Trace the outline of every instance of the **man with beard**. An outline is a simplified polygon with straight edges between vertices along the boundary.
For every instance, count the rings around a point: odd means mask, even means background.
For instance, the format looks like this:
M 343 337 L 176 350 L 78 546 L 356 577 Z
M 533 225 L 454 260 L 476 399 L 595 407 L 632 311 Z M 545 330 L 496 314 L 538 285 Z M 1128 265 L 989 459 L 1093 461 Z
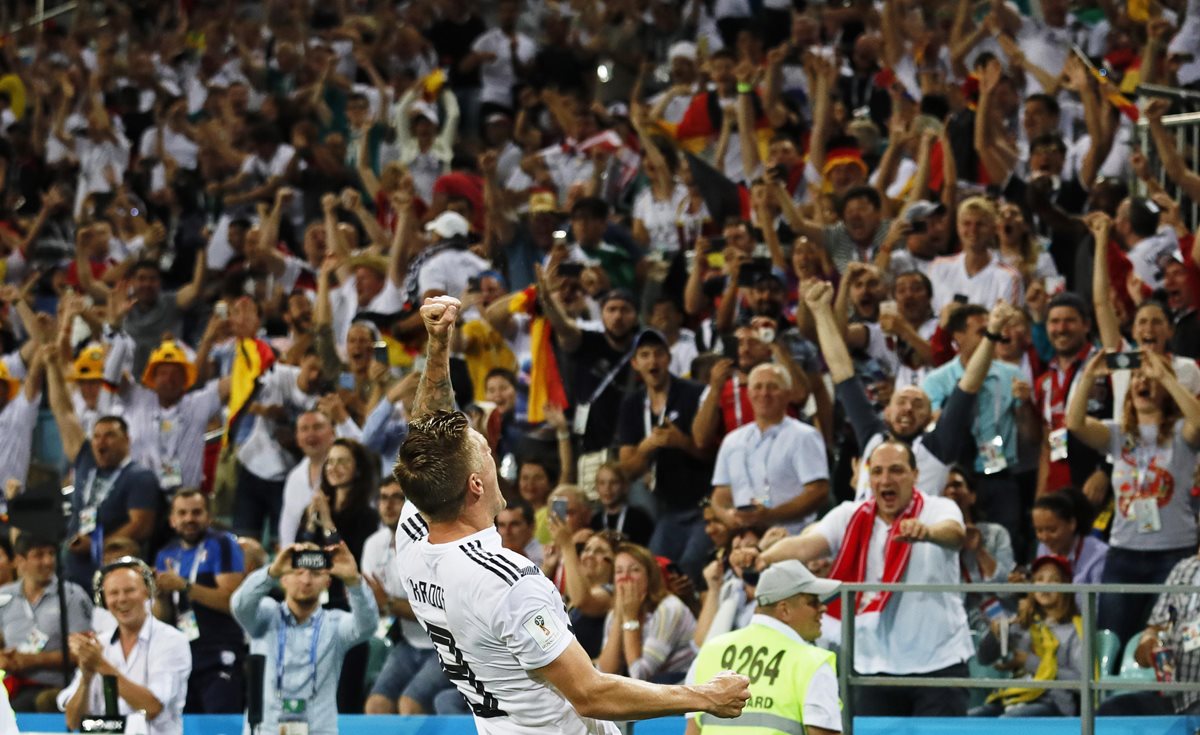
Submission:
M 156 556 L 156 616 L 176 626 L 190 641 L 192 656 L 192 673 L 189 679 L 185 712 L 195 714 L 240 713 L 243 708 L 243 678 L 241 661 L 244 653 L 243 633 L 230 614 L 230 597 L 244 579 L 244 564 L 242 551 L 232 533 L 212 529 L 207 497 L 197 490 L 186 488 L 176 493 L 171 502 L 169 522 L 176 535 Z
M 635 332 L 638 325 L 637 303 L 633 295 L 622 289 L 612 289 L 601 300 L 602 333 L 582 330 L 567 314 L 557 293 L 552 291 L 542 269 L 536 266 L 539 300 L 552 327 L 557 345 L 562 352 L 570 355 L 574 370 L 564 373 L 570 375 L 568 398 L 574 409 L 574 433 L 579 436 L 582 452 L 591 452 L 609 448 L 614 442 L 621 399 L 627 392 Z
M 1078 295 L 1070 292 L 1057 294 L 1049 303 L 1045 323 L 1045 330 L 1054 354 L 1046 370 L 1034 385 L 1035 404 L 1044 424 L 1043 432 L 1049 440 L 1043 446 L 1039 470 L 1038 495 L 1072 486 L 1081 488 L 1095 506 L 1103 502 L 1108 490 L 1108 475 L 1103 466 L 1103 458 L 1065 430 L 1065 415 L 1068 396 L 1076 389 L 1089 390 L 1089 416 L 1111 416 L 1111 393 L 1106 382 L 1075 386 L 1082 367 L 1092 355 L 1094 347 L 1088 338 L 1091 322 L 1086 305 Z
M 970 423 L 979 392 L 992 362 L 994 343 L 987 341 L 973 355 L 955 389 L 945 401 L 941 415 L 933 428 L 928 429 L 933 417 L 929 397 L 916 385 L 901 387 L 893 393 L 881 419 L 875 411 L 860 379 L 855 375 L 852 361 L 830 306 L 832 287 L 825 283 L 806 284 L 804 297 L 816 320 L 820 346 L 834 384 L 837 402 L 843 406 L 855 433 L 862 457 L 866 457 L 890 437 L 910 445 L 918 467 L 917 488 L 928 497 L 941 495 L 952 464 L 959 458 L 970 439 L 962 428 Z M 989 317 L 989 331 L 999 332 L 1010 319 L 1012 312 L 1010 307 L 998 307 Z M 861 466 L 855 482 L 857 500 L 863 500 L 870 496 L 870 477 L 866 467 Z
M 322 552 L 313 544 L 296 544 L 281 550 L 270 567 L 252 572 L 230 598 L 232 615 L 251 638 L 251 651 L 266 656 L 263 690 L 263 732 L 298 731 L 318 735 L 334 735 L 338 732 L 336 695 L 343 662 L 349 649 L 368 640 L 380 619 L 371 590 L 363 583 L 355 559 L 344 542 L 324 549 L 325 567 L 295 566 L 306 552 Z M 344 583 L 351 610 L 323 609 L 320 600 L 329 587 L 333 576 Z M 282 603 L 268 597 L 277 579 L 285 594 Z
M 671 359 L 666 337 L 656 330 L 647 329 L 635 340 L 632 364 L 644 387 L 624 397 L 618 421 L 621 468 L 626 477 L 635 478 L 646 474 L 658 505 L 657 522 L 648 546 L 654 553 L 676 561 L 694 579 L 700 579 L 712 544 L 704 532 L 704 521 L 699 502 L 706 496 L 711 469 L 710 456 L 693 442 L 690 429 L 703 389 L 702 384 L 672 376 L 668 369 Z

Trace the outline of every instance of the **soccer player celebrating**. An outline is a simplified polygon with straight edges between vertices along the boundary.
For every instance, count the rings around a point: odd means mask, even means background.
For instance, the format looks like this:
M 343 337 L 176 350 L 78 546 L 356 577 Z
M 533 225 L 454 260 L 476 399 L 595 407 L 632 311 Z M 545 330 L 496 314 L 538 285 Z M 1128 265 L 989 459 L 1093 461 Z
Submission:
M 632 720 L 702 711 L 721 717 L 737 717 L 749 696 L 748 678 L 727 671 L 703 686 L 662 686 L 598 672 L 571 631 L 562 599 L 552 583 L 525 556 L 503 549 L 494 518 L 505 505 L 486 438 L 469 427 L 467 417 L 453 410 L 448 361 L 450 337 L 460 306 L 459 300 L 446 296 L 427 299 L 420 310 L 429 337 L 427 365 L 420 382 L 409 433 L 399 451 L 394 475 L 429 527 L 427 535 L 406 545 L 397 561 L 412 609 L 432 640 L 446 672 L 468 702 L 480 733 L 560 733 L 571 735 L 618 733 L 611 720 Z

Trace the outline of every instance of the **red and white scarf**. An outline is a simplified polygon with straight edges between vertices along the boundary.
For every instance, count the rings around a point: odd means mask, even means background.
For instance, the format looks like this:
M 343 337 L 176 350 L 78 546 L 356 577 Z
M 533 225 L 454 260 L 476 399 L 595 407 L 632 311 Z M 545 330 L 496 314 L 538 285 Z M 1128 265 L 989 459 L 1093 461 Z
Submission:
M 851 517 L 841 547 L 829 574 L 829 578 L 852 583 L 865 581 L 871 537 L 874 529 L 876 514 L 876 501 L 872 498 L 861 504 Z M 881 583 L 898 583 L 903 578 L 912 554 L 914 544 L 896 539 L 901 520 L 919 517 L 924 505 L 924 496 L 914 488 L 912 499 L 904 511 L 894 519 L 888 531 L 884 549 L 884 567 Z M 871 593 L 864 601 L 863 593 L 856 593 L 856 615 L 881 613 L 894 593 L 890 592 Z M 841 599 L 837 598 L 827 606 L 827 614 L 836 619 L 841 619 Z

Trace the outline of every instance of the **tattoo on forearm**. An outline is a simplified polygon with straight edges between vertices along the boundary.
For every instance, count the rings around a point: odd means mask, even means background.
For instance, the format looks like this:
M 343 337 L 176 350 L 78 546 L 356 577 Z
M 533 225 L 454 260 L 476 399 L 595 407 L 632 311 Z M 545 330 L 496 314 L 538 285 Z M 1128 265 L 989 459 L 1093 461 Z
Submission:
M 431 341 L 428 351 L 426 367 L 420 378 L 412 412 L 412 418 L 419 419 L 440 410 L 454 410 L 453 392 L 449 374 L 448 351 L 444 349 L 436 349 Z

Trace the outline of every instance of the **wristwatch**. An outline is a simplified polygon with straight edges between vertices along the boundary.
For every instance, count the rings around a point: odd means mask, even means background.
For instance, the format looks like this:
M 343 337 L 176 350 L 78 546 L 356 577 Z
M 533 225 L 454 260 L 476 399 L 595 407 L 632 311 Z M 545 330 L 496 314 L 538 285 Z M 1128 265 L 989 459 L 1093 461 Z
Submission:
M 625 631 L 636 631 L 640 630 L 640 622 L 635 620 L 630 620 L 622 623 L 622 629 Z
M 1007 344 L 1010 340 L 999 333 L 989 331 L 985 331 L 984 336 L 987 340 L 997 343 Z

